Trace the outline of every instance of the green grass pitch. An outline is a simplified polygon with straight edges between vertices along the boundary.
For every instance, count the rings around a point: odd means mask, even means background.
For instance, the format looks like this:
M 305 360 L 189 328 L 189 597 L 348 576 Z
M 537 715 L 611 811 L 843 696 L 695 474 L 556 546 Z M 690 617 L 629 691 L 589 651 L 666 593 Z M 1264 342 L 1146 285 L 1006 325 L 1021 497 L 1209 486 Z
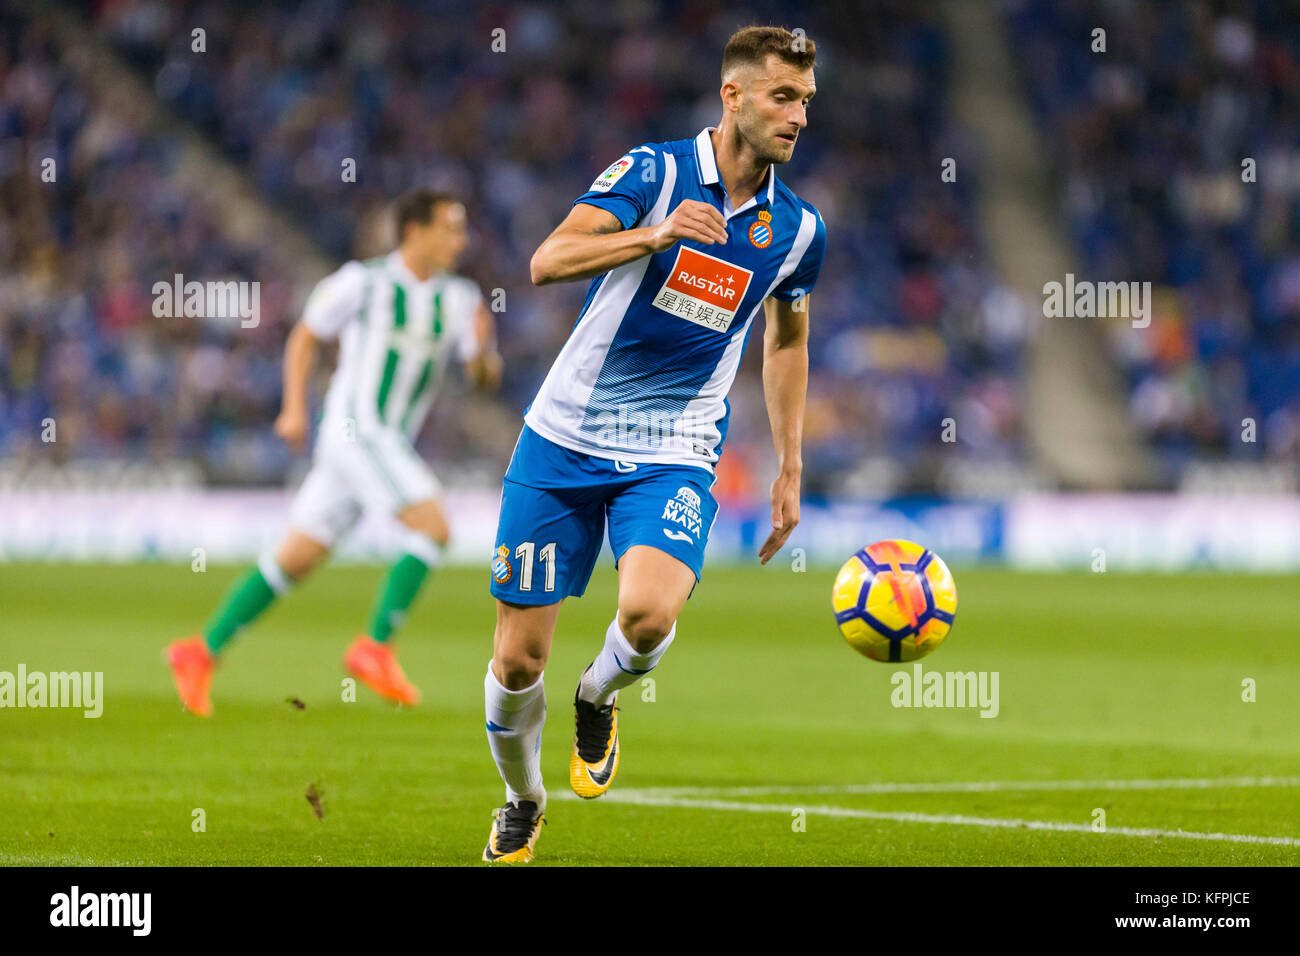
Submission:
M 1186 838 L 1177 832 L 1300 839 L 1300 656 L 1296 647 L 1297 590 L 1294 578 L 1207 575 L 1021 574 L 993 568 L 953 568 L 961 599 L 955 629 L 925 669 L 999 672 L 1000 714 L 989 720 L 975 710 L 894 708 L 890 675 L 908 667 L 859 658 L 838 636 L 828 606 L 833 569 L 795 573 L 779 562 L 769 568 L 708 568 L 652 689 L 634 685 L 621 695 L 623 759 L 615 788 L 594 803 L 572 799 L 566 784 L 573 686 L 602 639 L 614 605 L 615 573 L 602 561 L 585 598 L 566 603 L 547 674 L 551 708 L 541 759 L 552 796 L 536 864 L 1297 865 L 1300 844 Z M 181 711 L 160 653 L 166 641 L 196 631 L 237 569 L 142 566 L 7 566 L 0 569 L 0 671 L 103 671 L 105 704 L 99 720 L 68 710 L 0 709 L 0 864 L 139 865 L 143 864 L 476 865 L 502 792 L 484 737 L 482 686 L 494 617 L 485 570 L 438 571 L 401 634 L 401 659 L 426 698 L 417 709 L 395 710 L 359 687 L 355 703 L 342 700 L 341 653 L 365 618 L 379 569 L 328 567 L 239 637 L 216 676 L 213 719 L 202 721 Z M 311 784 L 323 792 L 324 816 L 318 819 L 304 795 Z M 1241 700 L 1245 678 L 1256 681 L 1256 701 Z M 1095 809 L 1104 809 L 1107 832 L 1092 832 Z M 205 832 L 191 828 L 197 807 L 205 813 Z M 1169 779 L 1209 783 L 1108 784 Z M 959 789 L 942 784 L 1012 784 Z

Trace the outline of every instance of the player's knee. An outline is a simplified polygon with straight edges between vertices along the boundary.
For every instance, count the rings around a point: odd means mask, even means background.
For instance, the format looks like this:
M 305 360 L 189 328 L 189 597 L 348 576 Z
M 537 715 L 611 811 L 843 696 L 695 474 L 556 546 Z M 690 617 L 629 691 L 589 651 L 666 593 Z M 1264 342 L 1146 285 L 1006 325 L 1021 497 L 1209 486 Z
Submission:
M 425 501 L 409 507 L 398 514 L 398 518 L 412 531 L 424 535 L 440 547 L 445 547 L 449 539 L 449 525 L 440 507 L 433 501 Z
M 449 530 L 445 522 L 434 527 L 430 527 L 423 529 L 419 532 L 423 534 L 437 546 L 440 548 L 445 548 L 449 540 Z
M 286 577 L 292 582 L 296 583 L 301 581 L 311 573 L 329 554 L 329 550 L 323 546 L 300 539 L 290 539 L 274 555 L 275 562 Z
M 540 678 L 546 663 L 545 657 L 531 651 L 526 647 L 512 646 L 507 642 L 502 642 L 494 656 L 497 678 L 508 690 L 520 690 L 531 686 Z
M 494 642 L 494 660 L 497 677 L 507 689 L 518 690 L 531 686 L 541 675 L 547 661 L 547 642 L 539 640 L 528 625 L 528 621 L 508 617 L 498 621 L 497 633 Z
M 439 548 L 445 548 L 449 541 L 449 532 L 445 523 L 437 526 L 415 529 L 415 533 L 422 535 Z
M 637 653 L 647 653 L 659 645 L 672 629 L 675 619 L 668 607 L 649 602 L 633 602 L 620 606 L 618 616 L 619 626 L 624 636 Z
M 295 584 L 299 583 L 309 575 L 315 568 L 318 562 L 313 559 L 282 562 L 281 566 L 286 577 Z

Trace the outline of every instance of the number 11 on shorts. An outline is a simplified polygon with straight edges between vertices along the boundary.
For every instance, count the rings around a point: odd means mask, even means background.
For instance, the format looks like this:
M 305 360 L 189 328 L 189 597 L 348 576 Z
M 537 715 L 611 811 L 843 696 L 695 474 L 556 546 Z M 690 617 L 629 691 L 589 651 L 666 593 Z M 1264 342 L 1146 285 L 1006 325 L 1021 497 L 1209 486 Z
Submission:
M 532 591 L 532 586 L 534 553 L 535 547 L 534 541 L 522 542 L 516 549 L 514 555 L 521 563 L 521 574 L 519 586 L 521 591 Z M 536 552 L 536 556 L 545 566 L 544 591 L 551 592 L 555 590 L 556 569 L 555 568 L 556 542 L 550 542 Z

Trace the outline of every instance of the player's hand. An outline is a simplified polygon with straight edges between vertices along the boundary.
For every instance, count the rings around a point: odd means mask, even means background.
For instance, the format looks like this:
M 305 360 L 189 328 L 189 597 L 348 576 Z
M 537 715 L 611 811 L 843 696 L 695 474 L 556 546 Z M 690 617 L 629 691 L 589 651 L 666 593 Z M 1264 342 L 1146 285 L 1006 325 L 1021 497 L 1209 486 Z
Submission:
M 273 427 L 275 434 L 283 440 L 296 453 L 302 452 L 308 428 L 307 416 L 304 412 L 295 409 L 283 410 L 275 421 Z
M 715 207 L 702 201 L 686 199 L 682 201 L 663 222 L 653 228 L 651 243 L 653 252 L 661 252 L 670 248 L 677 242 L 683 239 L 695 240 L 705 244 L 727 243 L 726 220 Z
M 473 362 L 472 373 L 475 385 L 481 389 L 494 390 L 501 384 L 503 369 L 503 361 L 499 353 L 494 350 L 481 353 Z
M 800 497 L 800 475 L 783 473 L 771 485 L 771 522 L 773 530 L 759 551 L 760 564 L 766 564 L 784 545 L 799 521 Z

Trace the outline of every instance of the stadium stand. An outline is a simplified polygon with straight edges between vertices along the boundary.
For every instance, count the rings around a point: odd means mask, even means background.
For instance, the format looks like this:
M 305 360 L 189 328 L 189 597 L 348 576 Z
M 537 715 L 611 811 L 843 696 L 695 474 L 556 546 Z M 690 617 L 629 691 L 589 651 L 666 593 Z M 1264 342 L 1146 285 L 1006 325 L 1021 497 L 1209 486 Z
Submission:
M 1130 415 L 1160 455 L 1171 482 L 1199 462 L 1271 462 L 1293 467 L 1300 458 L 1300 170 L 1295 159 L 1300 136 L 1300 38 L 1294 28 L 1294 6 L 1282 3 L 1108 3 L 1092 1 L 1017 0 L 1004 4 L 1005 20 L 1020 54 L 1023 80 L 1057 172 L 1059 209 L 1091 278 L 1153 281 L 1157 305 L 1150 329 L 1110 325 L 1112 352 L 1127 376 Z M 1093 30 L 1105 29 L 1106 52 L 1092 52 Z
M 576 317 L 584 287 L 533 289 L 527 282 L 527 257 L 596 173 L 631 145 L 691 135 L 717 118 L 716 69 L 721 42 L 737 23 L 708 3 L 672 3 L 651 23 L 636 4 L 518 8 L 498 25 L 489 6 L 406 2 L 352 8 L 329 2 L 274 6 L 122 0 L 69 5 L 143 82 L 173 119 L 162 127 L 133 123 L 130 104 L 116 104 L 54 69 L 59 36 L 42 14 L 5 14 L 0 64 L 0 109 L 9 157 L 2 167 L 4 292 L 0 292 L 1 451 L 17 456 L 46 454 L 36 437 L 47 414 L 61 422 L 60 454 L 77 458 L 149 455 L 198 461 L 212 482 L 274 482 L 292 465 L 269 431 L 279 401 L 279 342 L 308 289 L 266 244 L 239 248 L 168 176 L 178 136 L 196 131 L 231 165 L 245 168 L 263 202 L 293 222 L 330 263 L 374 251 L 379 217 L 389 197 L 416 183 L 451 188 L 466 198 L 475 226 L 464 270 L 488 290 L 503 289 L 502 342 L 508 370 L 496 420 L 514 424 Z M 1022 460 L 1020 368 L 1028 322 L 1024 307 L 990 270 L 970 208 L 979 170 L 953 184 L 939 181 L 940 159 L 961 149 L 965 136 L 947 109 L 948 40 L 938 21 L 907 3 L 891 1 L 866 22 L 810 9 L 806 29 L 818 43 L 821 66 L 808 136 L 781 177 L 820 207 L 829 227 L 829 252 L 816 294 L 805 464 L 809 492 L 884 492 L 929 486 L 939 453 L 1012 464 Z M 148 289 L 174 273 L 255 278 L 264 283 L 262 325 L 255 331 L 152 318 Z M 770 456 L 756 348 L 751 350 L 733 394 L 733 424 L 720 489 L 742 495 L 759 487 Z M 420 446 L 433 460 L 486 461 L 502 469 L 515 435 L 491 436 L 438 413 Z M 33 174 L 45 152 L 58 156 L 68 174 L 46 187 Z M 948 416 L 964 423 L 957 448 L 941 446 L 941 421 Z M 577 97 L 601 76 L 607 107 L 596 111 Z M 492 29 L 504 27 L 508 53 L 492 52 Z M 357 182 L 342 182 L 340 162 L 356 159 Z M 204 30 L 205 52 L 191 50 L 194 28 Z M 838 50 L 856 52 L 839 70 Z

